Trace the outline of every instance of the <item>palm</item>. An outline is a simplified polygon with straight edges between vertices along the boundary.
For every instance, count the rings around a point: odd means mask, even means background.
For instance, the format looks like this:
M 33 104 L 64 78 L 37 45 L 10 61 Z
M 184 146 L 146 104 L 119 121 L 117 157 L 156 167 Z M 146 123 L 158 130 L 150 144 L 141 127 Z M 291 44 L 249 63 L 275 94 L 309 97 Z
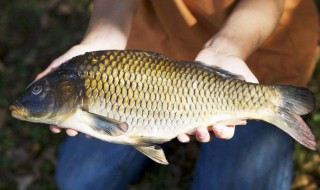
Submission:
M 232 73 L 243 76 L 247 82 L 258 83 L 257 79 L 249 69 L 243 60 L 239 58 L 231 56 L 221 55 L 218 54 L 213 51 L 205 49 L 200 52 L 196 58 L 196 61 L 202 62 L 203 64 L 217 66 Z M 235 124 L 226 125 L 222 125 L 213 125 L 212 129 L 216 137 L 224 139 L 229 139 L 233 137 L 235 130 Z M 202 142 L 206 142 L 210 141 L 210 135 L 207 129 L 207 126 L 203 126 L 198 128 L 195 132 L 196 137 L 198 141 Z M 189 142 L 190 138 L 188 134 L 182 134 L 178 136 L 179 141 L 184 142 Z M 244 119 L 242 124 L 245 124 L 246 122 Z

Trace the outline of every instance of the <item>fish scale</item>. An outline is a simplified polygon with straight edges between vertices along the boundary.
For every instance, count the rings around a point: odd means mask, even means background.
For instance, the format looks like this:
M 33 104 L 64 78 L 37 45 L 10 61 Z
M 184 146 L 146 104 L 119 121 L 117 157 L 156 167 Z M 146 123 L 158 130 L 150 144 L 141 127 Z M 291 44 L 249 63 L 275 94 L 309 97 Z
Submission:
M 207 127 L 214 124 L 237 125 L 248 119 L 262 120 L 274 124 L 302 144 L 311 149 L 316 150 L 315 137 L 300 116 L 311 112 L 315 106 L 315 97 L 308 89 L 299 87 L 274 85 L 264 85 L 245 82 L 243 77 L 231 73 L 215 66 L 207 66 L 198 62 L 173 60 L 157 53 L 133 50 L 110 50 L 91 52 L 75 57 L 63 64 L 55 71 L 29 86 L 24 94 L 10 107 L 13 116 L 19 119 L 36 122 L 58 125 L 63 128 L 71 128 L 108 142 L 132 145 L 138 150 L 160 164 L 168 164 L 163 151 L 158 144 L 169 141 L 182 133 L 192 133 L 199 126 Z
M 240 81 L 231 80 L 223 78 L 217 78 L 217 74 L 195 64 L 185 63 L 181 63 L 156 54 L 150 55 L 149 53 L 136 51 L 127 51 L 126 53 L 119 51 L 109 51 L 105 53 L 95 53 L 86 57 L 85 60 L 74 62 L 73 68 L 77 68 L 84 81 L 85 95 L 89 103 L 88 107 L 89 111 L 119 120 L 128 124 L 132 131 L 138 132 L 140 127 L 147 128 L 144 132 L 146 136 L 151 135 L 150 131 L 154 132 L 158 132 L 165 129 L 165 127 L 172 128 L 174 134 L 184 131 L 188 128 L 192 129 L 198 126 L 209 125 L 212 117 L 220 112 L 246 110 L 250 110 L 261 105 L 256 103 L 258 99 L 263 101 L 264 97 L 256 95 L 255 85 L 239 85 Z M 247 100 L 250 100 L 255 97 L 253 104 L 246 104 Z M 245 95 L 242 99 L 238 96 L 244 89 Z M 137 118 L 138 122 L 133 125 L 131 118 Z M 85 63 L 84 67 L 76 65 Z M 134 105 L 136 109 L 130 111 Z M 149 131 L 152 128 L 156 128 Z

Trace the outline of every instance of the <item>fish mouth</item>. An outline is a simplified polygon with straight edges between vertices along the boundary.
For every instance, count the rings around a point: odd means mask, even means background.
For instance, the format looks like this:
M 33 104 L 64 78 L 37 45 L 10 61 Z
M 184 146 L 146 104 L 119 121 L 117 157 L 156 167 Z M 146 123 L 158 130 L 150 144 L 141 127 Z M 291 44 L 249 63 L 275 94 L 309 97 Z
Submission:
M 23 107 L 22 105 L 18 103 L 15 103 L 9 107 L 9 109 L 11 112 L 11 116 L 17 118 L 17 119 L 26 120 L 27 118 L 28 113 L 27 112 Z

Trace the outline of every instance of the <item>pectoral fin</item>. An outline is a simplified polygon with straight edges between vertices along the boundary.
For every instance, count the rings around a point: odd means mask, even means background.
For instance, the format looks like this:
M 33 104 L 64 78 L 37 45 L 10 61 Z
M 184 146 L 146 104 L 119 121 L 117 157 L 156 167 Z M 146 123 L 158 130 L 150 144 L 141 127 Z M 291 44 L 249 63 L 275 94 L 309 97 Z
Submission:
M 156 162 L 164 165 L 168 165 L 169 164 L 165 156 L 163 149 L 158 145 L 144 145 L 140 146 L 133 146 L 142 153 L 144 154 Z
M 97 131 L 101 134 L 107 134 L 111 136 L 118 136 L 122 135 L 126 133 L 128 129 L 128 127 L 127 123 L 122 122 L 111 119 L 103 116 L 88 112 L 89 111 L 83 110 L 82 111 L 82 116 L 84 116 L 84 118 L 83 118 L 92 129 Z

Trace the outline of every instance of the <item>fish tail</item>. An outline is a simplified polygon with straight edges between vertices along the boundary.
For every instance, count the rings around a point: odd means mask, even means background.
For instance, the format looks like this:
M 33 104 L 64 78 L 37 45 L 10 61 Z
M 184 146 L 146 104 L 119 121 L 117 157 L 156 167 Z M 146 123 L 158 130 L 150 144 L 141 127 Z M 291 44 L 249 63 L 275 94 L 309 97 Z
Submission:
M 280 94 L 280 101 L 278 102 L 276 114 L 263 119 L 266 121 L 277 126 L 288 134 L 300 143 L 309 149 L 316 150 L 316 142 L 315 137 L 310 129 L 300 116 L 309 113 L 315 109 L 315 96 L 311 91 L 306 88 L 299 87 L 285 86 L 274 86 Z

